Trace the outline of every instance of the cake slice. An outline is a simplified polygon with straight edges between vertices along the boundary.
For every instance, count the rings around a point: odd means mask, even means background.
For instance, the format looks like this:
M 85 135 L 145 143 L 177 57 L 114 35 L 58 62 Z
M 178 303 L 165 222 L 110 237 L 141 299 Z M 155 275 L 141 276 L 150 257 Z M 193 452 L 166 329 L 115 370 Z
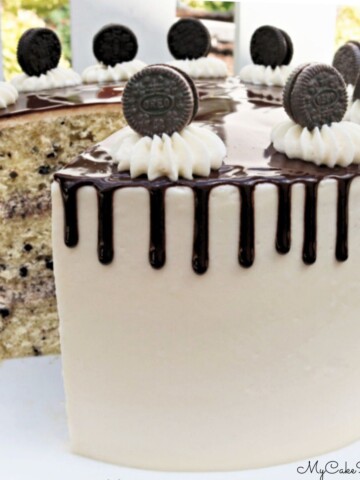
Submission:
M 59 352 L 58 321 L 55 297 L 51 240 L 50 203 L 50 183 L 53 173 L 67 163 L 67 159 L 76 155 L 94 143 L 105 138 L 125 124 L 120 105 L 121 87 L 80 87 L 52 90 L 35 94 L 21 94 L 16 104 L 0 111 L 0 214 L 2 221 L 0 232 L 0 358 Z

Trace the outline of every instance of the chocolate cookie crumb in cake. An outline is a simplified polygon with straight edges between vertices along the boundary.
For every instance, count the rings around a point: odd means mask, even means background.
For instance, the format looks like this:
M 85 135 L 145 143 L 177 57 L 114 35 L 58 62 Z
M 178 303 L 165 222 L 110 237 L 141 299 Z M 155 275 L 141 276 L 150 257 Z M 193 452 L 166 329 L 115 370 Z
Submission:
M 346 96 L 341 77 L 328 66 L 308 65 L 286 94 L 293 117 L 310 128 L 292 124 L 303 131 L 303 146 L 313 134 L 314 163 L 288 157 L 270 139 L 271 128 L 287 119 L 281 107 L 242 96 L 243 87 L 207 95 L 200 91 L 199 109 L 194 123 L 171 135 L 158 135 L 158 128 L 144 137 L 138 105 L 146 105 L 143 121 L 148 126 L 148 115 L 164 115 L 164 127 L 168 127 L 167 111 L 176 114 L 175 101 L 152 77 L 149 89 L 131 89 L 127 105 L 135 107 L 128 117 L 140 134 L 127 127 L 89 149 L 56 174 L 52 189 L 54 264 L 60 316 L 64 373 L 72 448 L 73 452 L 121 465 L 167 471 L 220 471 L 256 468 L 314 457 L 352 442 L 360 436 L 359 390 L 354 387 L 360 374 L 358 268 L 360 257 L 360 169 L 354 162 L 340 167 L 337 160 L 360 156 L 359 135 L 351 136 L 358 125 L 338 121 Z M 335 143 L 338 128 L 345 130 L 351 141 Z M 318 166 L 327 152 L 333 166 Z M 158 75 L 162 67 L 156 66 L 141 75 Z M 309 108 L 315 115 L 317 127 L 305 115 Z M 282 139 L 292 145 L 291 133 Z M 319 138 L 320 129 L 330 134 Z M 180 88 L 189 93 L 185 81 Z
M 138 50 L 138 42 L 135 34 L 127 26 L 116 24 L 105 25 L 94 37 L 93 42 L 93 53 L 99 63 L 95 65 L 87 67 L 82 74 L 83 83 L 99 83 L 125 81 L 146 66 L 145 63 L 135 58 Z

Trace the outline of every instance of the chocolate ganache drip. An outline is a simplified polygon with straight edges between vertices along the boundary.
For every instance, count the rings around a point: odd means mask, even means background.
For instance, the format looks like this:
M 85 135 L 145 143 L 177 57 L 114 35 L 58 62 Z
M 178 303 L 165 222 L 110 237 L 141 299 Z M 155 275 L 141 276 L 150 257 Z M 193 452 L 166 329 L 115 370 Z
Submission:
M 318 187 L 321 182 L 331 180 L 337 182 L 337 229 L 334 241 L 334 253 L 337 260 L 342 262 L 348 259 L 348 205 L 352 180 L 360 175 L 360 169 L 357 165 L 329 168 L 297 160 L 291 160 L 269 145 L 269 132 L 280 112 L 279 107 L 271 104 L 253 102 L 246 98 L 246 91 L 225 90 L 204 94 L 201 99 L 198 115 L 201 122 L 217 132 L 228 146 L 227 165 L 223 165 L 218 171 L 212 171 L 209 177 L 197 177 L 192 180 L 182 179 L 172 181 L 163 177 L 150 182 L 144 175 L 132 180 L 128 172 L 119 172 L 107 153 L 98 146 L 88 151 L 55 175 L 55 179 L 60 185 L 64 205 L 65 225 L 65 244 L 74 248 L 80 241 L 78 230 L 77 205 L 77 191 L 84 186 L 92 186 L 98 193 L 98 258 L 101 263 L 108 264 L 113 260 L 114 253 L 113 238 L 113 194 L 117 189 L 138 187 L 146 189 L 149 193 L 150 217 L 149 248 L 149 261 L 153 268 L 160 269 L 166 264 L 166 192 L 169 187 L 189 187 L 194 193 L 194 225 L 192 259 L 189 251 L 189 261 L 197 274 L 204 274 L 210 266 L 209 245 L 209 199 L 213 188 L 226 185 L 233 186 L 239 189 L 240 217 L 239 248 L 238 257 L 239 264 L 245 268 L 251 267 L 256 260 L 255 242 L 256 236 L 255 225 L 256 197 L 257 185 L 270 184 L 277 188 L 278 204 L 276 236 L 274 246 L 279 254 L 287 254 L 291 249 L 291 201 L 293 184 L 303 184 L 305 193 L 304 210 L 304 230 L 302 259 L 305 264 L 310 265 L 316 262 L 317 248 L 317 219 Z M 224 98 L 229 108 L 224 110 Z

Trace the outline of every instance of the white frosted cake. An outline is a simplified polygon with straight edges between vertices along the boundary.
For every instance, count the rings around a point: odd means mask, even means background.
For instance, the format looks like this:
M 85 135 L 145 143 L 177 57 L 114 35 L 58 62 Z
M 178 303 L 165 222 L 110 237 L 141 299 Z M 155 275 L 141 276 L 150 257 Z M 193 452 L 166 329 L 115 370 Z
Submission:
M 320 167 L 300 151 L 303 159 L 293 157 L 291 147 L 279 133 L 289 121 L 281 105 L 247 99 L 242 87 L 223 93 L 202 95 L 194 123 L 188 125 L 196 111 L 196 96 L 191 83 L 169 67 L 151 67 L 133 76 L 123 96 L 124 113 L 130 126 L 88 150 L 55 175 L 52 191 L 54 265 L 61 330 L 63 362 L 72 451 L 92 458 L 133 467 L 174 471 L 220 471 L 256 468 L 312 457 L 343 446 L 360 437 L 359 399 L 360 353 L 358 345 L 360 303 L 358 273 L 360 262 L 360 192 L 359 145 L 352 138 L 352 156 L 346 167 L 340 167 L 344 145 L 335 135 L 330 142 L 339 155 L 323 155 Z M 308 128 L 294 122 L 291 127 L 304 129 L 311 151 L 325 130 L 343 129 L 351 137 L 355 125 L 340 121 L 345 99 L 342 83 L 326 70 L 335 98 L 325 92 L 322 76 L 318 92 L 322 99 L 317 124 Z M 292 102 L 308 93 L 302 70 L 291 81 L 287 109 L 297 121 L 298 105 Z M 333 123 L 325 113 L 334 106 L 339 113 Z M 319 80 L 317 68 L 305 72 L 308 78 Z M 184 128 L 171 129 L 175 118 Z M 170 80 L 181 83 L 174 90 L 169 87 Z M 270 133 L 274 126 L 273 138 L 278 147 L 271 144 Z M 325 133 L 324 149 L 331 135 Z

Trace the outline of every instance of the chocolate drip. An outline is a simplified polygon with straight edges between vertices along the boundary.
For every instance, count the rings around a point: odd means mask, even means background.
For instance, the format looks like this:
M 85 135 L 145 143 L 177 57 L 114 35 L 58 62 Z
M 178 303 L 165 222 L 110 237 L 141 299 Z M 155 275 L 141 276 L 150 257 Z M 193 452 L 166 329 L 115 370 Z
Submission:
M 114 255 L 113 246 L 113 190 L 106 190 L 104 191 L 98 191 L 98 257 L 100 262 L 105 265 L 111 263 Z
M 166 240 L 165 229 L 165 189 L 155 187 L 150 189 L 150 243 L 149 260 L 153 268 L 158 269 L 162 268 L 165 264 L 166 260 L 166 253 L 165 244 Z
M 304 263 L 308 265 L 315 263 L 316 259 L 316 246 L 317 224 L 317 195 L 318 183 L 312 182 L 305 182 L 305 208 L 304 231 L 303 258 Z
M 193 187 L 194 195 L 195 216 L 194 227 L 194 235 L 193 256 L 192 263 L 194 271 L 198 274 L 203 274 L 207 271 L 209 262 L 208 246 L 209 244 L 209 200 L 210 188 Z
M 61 181 L 61 190 L 64 208 L 64 225 L 65 223 L 64 239 L 66 246 L 71 247 L 75 247 L 78 243 L 79 238 L 78 229 L 77 206 L 77 195 L 78 185 L 76 182 L 68 181 Z
M 279 107 L 252 98 L 250 102 L 243 87 L 201 85 L 201 101 L 197 119 L 221 136 L 227 146 L 227 164 L 205 178 L 197 177 L 192 180 L 180 179 L 174 182 L 162 177 L 152 182 L 143 176 L 132 180 L 129 173 L 120 173 L 106 150 L 101 145 L 88 151 L 54 176 L 60 183 L 64 201 L 65 219 L 65 241 L 68 246 L 75 246 L 78 241 L 76 202 L 76 189 L 84 185 L 92 185 L 99 193 L 99 260 L 104 263 L 110 263 L 113 257 L 113 227 L 111 191 L 121 188 L 140 187 L 147 189 L 150 195 L 150 221 L 149 260 L 153 268 L 162 268 L 166 261 L 166 242 L 165 221 L 166 213 L 165 194 L 167 189 L 173 187 L 186 187 L 192 189 L 194 196 L 194 233 L 192 263 L 194 271 L 199 274 L 205 273 L 209 266 L 209 196 L 213 188 L 226 185 L 237 187 L 241 198 L 238 261 L 242 267 L 251 267 L 255 259 L 255 219 L 254 192 L 257 184 L 276 185 L 278 193 L 278 213 L 276 237 L 274 241 L 278 254 L 287 254 L 291 247 L 291 197 L 293 185 L 300 183 L 305 186 L 303 257 L 304 263 L 310 265 L 316 261 L 317 251 L 317 190 L 320 183 L 329 179 L 337 181 L 338 189 L 336 251 L 336 260 L 343 261 L 348 258 L 348 209 L 350 184 L 353 179 L 360 176 L 360 165 L 330 168 L 288 158 L 274 149 L 268 142 L 271 127 L 278 121 Z
M 338 261 L 346 261 L 348 258 L 348 214 L 349 194 L 351 182 L 352 178 L 347 178 L 338 180 L 338 188 L 337 211 L 337 224 L 336 247 L 336 257 Z
M 252 266 L 255 256 L 255 252 L 254 239 L 255 235 L 254 202 L 254 185 L 243 185 L 240 187 L 241 205 L 240 231 L 239 254 L 239 262 L 242 266 L 247 268 Z
M 289 253 L 291 246 L 291 185 L 288 183 L 278 184 L 278 194 L 279 198 L 278 205 L 278 220 L 277 224 L 276 245 L 276 249 L 279 253 L 284 254 Z

